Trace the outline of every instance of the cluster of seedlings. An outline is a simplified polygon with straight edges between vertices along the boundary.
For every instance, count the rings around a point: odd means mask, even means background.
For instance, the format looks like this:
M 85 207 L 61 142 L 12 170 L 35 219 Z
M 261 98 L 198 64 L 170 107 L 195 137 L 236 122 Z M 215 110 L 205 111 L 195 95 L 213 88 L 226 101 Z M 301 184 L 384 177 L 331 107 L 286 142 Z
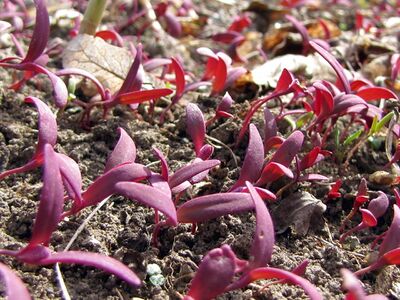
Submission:
M 301 35 L 303 42 L 303 53 L 316 52 L 328 62 L 337 74 L 337 83 L 322 80 L 305 83 L 284 68 L 275 89 L 270 93 L 252 101 L 236 140 L 237 146 L 248 134 L 248 144 L 238 180 L 226 191 L 187 199 L 186 191 L 192 186 L 206 179 L 212 169 L 221 164 L 220 160 L 212 159 L 214 147 L 206 142 L 207 128 L 222 118 L 231 118 L 230 108 L 234 102 L 228 92 L 223 96 L 212 118 L 206 120 L 197 104 L 189 103 L 186 107 L 186 127 L 193 144 L 196 157 L 192 162 L 172 172 L 163 153 L 158 149 L 153 149 L 161 165 L 159 174 L 136 161 L 136 146 L 124 129 L 119 128 L 120 139 L 109 156 L 103 173 L 83 191 L 79 164 L 69 157 L 54 150 L 57 142 L 57 122 L 52 110 L 41 100 L 30 95 L 24 102 L 35 105 L 38 112 L 38 140 L 34 156 L 23 166 L 0 173 L 0 181 L 8 176 L 41 167 L 43 184 L 31 237 L 26 246 L 18 250 L 1 249 L 0 254 L 10 256 L 23 263 L 37 265 L 64 263 L 80 264 L 95 267 L 115 275 L 135 287 L 141 286 L 141 280 L 132 270 L 117 260 L 101 254 L 81 251 L 54 252 L 49 248 L 52 234 L 64 219 L 117 194 L 154 209 L 154 221 L 153 244 L 157 245 L 160 228 L 184 223 L 195 224 L 226 215 L 255 210 L 256 226 L 249 260 L 239 259 L 227 244 L 206 253 L 183 299 L 211 299 L 226 292 L 243 288 L 254 281 L 262 279 L 277 279 L 277 283 L 299 285 L 311 299 L 322 299 L 322 295 L 315 286 L 303 277 L 308 264 L 306 260 L 290 271 L 268 266 L 272 256 L 275 239 L 274 225 L 266 205 L 270 201 L 278 201 L 287 190 L 296 188 L 300 182 L 329 181 L 329 177 L 311 172 L 314 166 L 329 156 L 339 164 L 348 164 L 352 154 L 370 138 L 383 130 L 387 130 L 388 162 L 381 170 L 398 170 L 397 163 L 400 157 L 400 127 L 398 123 L 398 112 L 375 106 L 376 100 L 387 99 L 398 101 L 396 93 L 386 87 L 379 87 L 364 79 L 350 80 L 341 65 L 330 52 L 329 33 L 324 40 L 310 38 L 303 23 L 288 14 L 287 19 Z M 24 77 L 10 87 L 16 90 L 37 74 L 45 74 L 50 80 L 53 87 L 55 106 L 62 110 L 68 103 L 69 91 L 61 77 L 79 75 L 93 82 L 99 94 L 99 100 L 87 103 L 74 101 L 84 108 L 82 126 L 90 126 L 91 112 L 95 107 L 101 107 L 105 113 L 117 105 L 129 105 L 134 109 L 146 101 L 153 110 L 159 98 L 172 95 L 169 104 L 160 115 L 160 123 L 164 122 L 168 111 L 188 92 L 203 86 L 210 86 L 211 96 L 222 95 L 236 80 L 248 71 L 242 67 L 233 67 L 232 61 L 243 61 L 236 49 L 244 40 L 242 32 L 252 22 L 246 15 L 237 17 L 227 31 L 213 36 L 213 40 L 229 45 L 228 54 L 201 47 L 197 53 L 207 58 L 203 77 L 198 81 L 188 82 L 189 73 L 184 70 L 182 61 L 176 57 L 145 59 L 141 45 L 132 48 L 133 63 L 120 89 L 115 94 L 107 90 L 95 76 L 81 69 L 64 69 L 53 72 L 46 67 L 48 59 L 49 17 L 44 0 L 36 0 L 36 24 L 26 55 L 15 37 L 14 42 L 20 56 L 0 59 L 0 67 L 22 71 Z M 395 187 L 391 197 L 380 190 L 375 198 L 370 199 L 366 180 L 362 178 L 351 212 L 342 222 L 340 244 L 358 231 L 376 226 L 379 218 L 389 211 L 394 211 L 392 224 L 372 244 L 372 248 L 378 248 L 377 260 L 354 273 L 342 268 L 343 285 L 347 299 L 386 299 L 383 295 L 366 296 L 358 277 L 387 265 L 400 264 L 400 191 Z M 20 279 L 5 264 L 0 264 L 0 276 L 5 285 L 8 299 L 30 299 L 28 291 Z M 165 23 L 169 34 L 179 36 L 182 29 L 167 2 L 155 6 L 156 17 Z M 160 78 L 166 83 L 166 88 L 142 89 L 144 74 L 158 68 L 164 69 Z M 5 0 L 4 4 L 16 25 L 23 15 L 17 11 L 26 9 L 22 1 Z M 278 130 L 278 122 L 293 114 L 301 116 L 296 125 L 283 136 Z M 339 134 L 336 125 L 343 118 L 362 128 L 352 133 L 347 130 Z M 264 136 L 262 138 L 252 118 L 262 108 L 264 113 Z M 97 32 L 98 37 L 113 40 L 116 44 L 123 39 L 115 30 Z M 331 188 L 326 198 L 331 199 L 341 197 L 339 179 Z M 357 215 L 361 215 L 361 223 L 345 232 L 346 226 Z M 138 11 L 126 23 L 118 25 L 120 30 L 145 13 Z M 396 79 L 400 64 L 400 57 L 393 64 L 392 77 Z M 188 0 L 178 12 L 184 14 L 193 9 Z M 328 144 L 333 135 L 337 146 L 334 151 L 327 151 Z M 270 102 L 279 107 L 279 114 L 272 113 Z M 273 184 L 286 177 L 278 191 Z M 394 174 L 393 184 L 399 183 L 399 174 Z M 289 8 L 295 3 L 284 1 Z M 2 31 L 8 26 L 0 23 Z

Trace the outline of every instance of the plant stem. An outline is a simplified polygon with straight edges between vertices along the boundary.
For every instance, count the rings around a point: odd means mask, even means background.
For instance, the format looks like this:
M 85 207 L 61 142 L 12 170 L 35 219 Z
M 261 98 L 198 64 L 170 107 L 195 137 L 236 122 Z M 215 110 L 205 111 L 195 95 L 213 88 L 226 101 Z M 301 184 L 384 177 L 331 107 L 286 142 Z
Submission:
M 107 0 L 90 0 L 86 9 L 83 20 L 82 20 L 79 33 L 81 34 L 85 34 L 94 35 L 98 26 L 100 23 L 105 9 L 106 3 Z

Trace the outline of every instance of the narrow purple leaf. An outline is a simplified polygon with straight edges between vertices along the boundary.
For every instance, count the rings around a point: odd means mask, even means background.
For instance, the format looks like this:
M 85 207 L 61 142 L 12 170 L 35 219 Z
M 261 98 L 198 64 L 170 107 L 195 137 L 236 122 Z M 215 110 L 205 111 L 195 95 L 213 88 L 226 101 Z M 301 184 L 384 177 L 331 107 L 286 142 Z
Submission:
M 229 189 L 232 190 L 245 185 L 245 181 L 249 181 L 254 183 L 260 176 L 263 165 L 264 159 L 264 149 L 263 142 L 258 130 L 254 124 L 249 124 L 249 143 L 247 149 L 246 155 L 242 166 L 239 178 L 232 188 Z
M 35 26 L 33 34 L 30 42 L 28 51 L 22 63 L 31 62 L 32 63 L 42 55 L 46 47 L 49 37 L 50 32 L 50 28 L 49 17 L 45 2 L 44 0 L 35 0 L 36 13 Z
M 279 163 L 273 162 L 269 162 L 264 168 L 260 177 L 256 183 L 257 186 L 262 186 L 270 182 L 272 182 L 278 179 L 284 175 L 285 175 L 290 178 L 294 177 L 293 173 L 290 169 L 283 165 Z
M 205 122 L 203 114 L 197 105 L 190 102 L 186 107 L 186 123 L 187 129 L 186 127 L 187 132 L 190 136 L 193 142 L 197 158 L 199 156 L 201 148 L 203 147 L 205 138 L 206 131 Z
M 112 168 L 124 163 L 134 163 L 136 158 L 136 148 L 135 144 L 131 138 L 123 128 L 119 127 L 118 130 L 120 134 L 120 137 L 114 149 L 108 157 L 104 171 L 105 172 L 109 171 Z
M 30 300 L 31 298 L 29 294 L 28 290 L 20 278 L 9 268 L 5 265 L 1 263 L 0 264 L 0 278 L 3 283 L 5 287 L 5 291 L 6 297 L 9 300 Z
M 234 102 L 232 98 L 228 92 L 226 92 L 219 104 L 216 110 L 216 114 L 218 115 L 220 113 L 225 112 L 223 113 L 228 113 L 231 107 Z
M 264 147 L 269 140 L 274 137 L 277 136 L 278 132 L 278 130 L 276 122 L 275 117 L 267 107 L 265 107 L 264 112 L 264 120 L 265 124 L 264 131 L 264 143 L 265 143 Z
M 186 83 L 185 76 L 185 72 L 181 63 L 178 59 L 177 59 L 173 57 L 171 59 L 171 67 L 173 68 L 175 75 L 175 79 L 176 91 L 174 96 L 172 99 L 172 104 L 176 104 L 182 96 L 185 90 Z
M 55 73 L 56 76 L 65 76 L 76 75 L 81 76 L 88 79 L 93 82 L 97 89 L 100 95 L 103 100 L 104 101 L 108 100 L 107 97 L 106 91 L 105 91 L 103 86 L 93 74 L 91 73 L 81 69 L 75 68 L 65 68 L 67 69 L 63 69 L 56 72 Z
M 181 223 L 195 223 L 202 222 L 228 214 L 235 214 L 251 210 L 255 207 L 249 193 L 228 192 L 230 193 L 219 193 L 193 198 L 179 207 L 177 211 L 178 221 Z
M 285 17 L 288 21 L 292 23 L 292 24 L 299 32 L 302 38 L 303 46 L 303 54 L 305 54 L 307 53 L 309 48 L 309 44 L 310 38 L 306 27 L 299 21 L 294 17 L 290 15 L 285 15 Z
M 78 164 L 74 160 L 67 156 L 63 154 L 56 153 L 56 155 L 64 186 L 70 198 L 74 200 L 77 204 L 81 204 L 83 200 L 82 199 L 82 179 L 80 170 Z
M 261 279 L 283 279 L 293 284 L 300 286 L 310 298 L 312 300 L 323 300 L 323 298 L 316 287 L 307 280 L 291 272 L 275 268 L 268 267 L 266 268 L 259 268 L 252 270 L 246 277 L 248 279 L 243 281 L 252 282 Z
M 385 235 L 385 237 L 379 249 L 379 257 L 381 257 L 386 253 L 392 250 L 400 247 L 400 233 L 399 235 L 400 229 L 400 209 L 397 205 L 393 205 L 394 213 L 393 220 L 390 226 Z
M 158 68 L 163 66 L 170 65 L 171 63 L 171 59 L 163 58 L 152 58 L 143 63 L 143 67 L 146 72 L 150 72 Z
M 204 171 L 208 170 L 220 164 L 220 160 L 206 160 L 208 161 L 203 161 L 187 165 L 177 170 L 169 179 L 169 184 L 171 188 L 172 189 L 182 183 L 189 180 L 193 177 Z
M 164 180 L 168 181 L 169 177 L 169 169 L 168 164 L 166 158 L 160 150 L 154 147 L 153 148 L 154 154 L 157 156 L 161 163 L 161 175 L 164 179 Z
M 255 235 L 250 252 L 252 257 L 249 263 L 249 270 L 254 269 L 260 267 L 265 267 L 270 261 L 272 256 L 273 248 L 275 241 L 275 236 L 274 229 L 271 217 L 265 204 L 255 189 L 247 180 L 246 185 L 248 189 L 255 207 L 256 215 L 256 228 Z
M 350 94 L 351 90 L 349 81 L 346 76 L 343 68 L 333 55 L 316 43 L 310 40 L 309 44 L 330 64 L 336 73 L 343 87 L 346 94 Z
M 383 216 L 389 206 L 389 200 L 385 193 L 381 192 L 383 191 L 378 191 L 379 196 L 371 200 L 368 205 L 368 209 L 377 219 L 382 216 Z
M 195 276 L 191 282 L 190 288 L 186 298 L 187 300 L 191 299 L 202 300 L 209 300 L 213 299 L 224 292 L 226 288 L 231 282 L 235 274 L 236 256 L 228 245 L 224 245 L 220 248 L 214 249 L 208 252 L 200 264 Z
M 172 192 L 170 188 L 167 180 L 165 180 L 163 176 L 159 174 L 155 173 L 152 173 L 150 177 L 148 179 L 150 185 L 165 194 L 170 198 L 172 197 Z
M 163 17 L 164 17 L 167 27 L 167 32 L 172 36 L 176 38 L 178 38 L 181 36 L 182 32 L 182 26 L 177 17 L 171 13 L 167 11 L 164 15 Z
M 346 269 L 341 269 L 340 272 L 342 276 L 343 280 L 342 288 L 346 291 L 347 291 L 346 297 L 349 299 L 365 299 L 366 295 L 366 294 L 360 282 L 356 276 L 350 271 Z
M 142 58 L 142 46 L 143 45 L 139 44 L 136 49 L 137 51 L 133 62 L 123 83 L 121 87 L 117 93 L 115 97 L 116 98 L 121 95 L 124 94 L 134 91 L 140 90 L 142 83 L 140 79 L 138 78 L 139 70 L 141 66 Z
M 41 265 L 45 265 L 59 263 L 77 264 L 94 267 L 102 270 L 106 272 L 114 275 L 125 281 L 129 284 L 136 287 L 141 285 L 141 282 L 138 276 L 129 268 L 125 265 L 119 261 L 111 257 L 97 253 L 84 252 L 80 251 L 67 251 L 65 252 L 61 252 L 51 253 L 49 256 L 38 261 L 36 264 Z
M 82 208 L 96 204 L 114 193 L 114 188 L 116 183 L 123 181 L 139 181 L 147 178 L 151 175 L 151 171 L 143 165 L 135 163 L 127 163 L 115 167 L 110 170 L 95 180 L 82 195 L 83 199 L 83 207 L 81 208 L 75 208 L 78 210 L 82 209 Z
M 55 116 L 47 105 L 39 99 L 31 96 L 24 99 L 25 103 L 33 103 L 36 107 L 38 111 L 39 116 L 38 121 L 38 130 L 39 134 L 37 147 L 36 154 L 41 153 L 43 150 L 45 145 L 49 144 L 53 146 L 56 144 L 57 136 L 57 124 Z
M 177 224 L 177 219 L 176 210 L 173 202 L 170 195 L 167 194 L 154 187 L 139 183 L 129 182 L 120 182 L 115 185 L 115 192 L 128 198 L 139 202 L 160 211 L 173 220 L 175 226 Z
M 201 55 L 211 58 L 215 59 L 216 61 L 218 58 L 218 57 L 210 48 L 204 47 L 199 47 L 201 48 L 197 48 L 196 51 L 198 53 Z
M 15 68 L 21 70 L 26 70 L 47 75 L 50 80 L 53 87 L 53 92 L 55 103 L 57 107 L 62 108 L 67 104 L 68 95 L 68 91 L 66 86 L 64 82 L 57 76 L 42 66 L 31 62 L 27 62 L 22 64 L 14 65 Z
M 284 141 L 275 153 L 270 161 L 271 162 L 275 162 L 283 165 L 288 168 L 293 159 L 295 155 L 299 152 L 301 148 L 303 143 L 304 137 L 303 133 L 297 130 L 296 130 Z
M 297 179 L 299 182 L 306 181 L 318 181 L 329 180 L 329 178 L 325 176 L 318 174 L 306 174 L 302 176 L 301 176 Z
M 55 153 L 51 145 L 47 144 L 44 147 L 43 184 L 40 196 L 40 202 L 36 217 L 32 235 L 29 245 L 34 246 L 40 244 L 46 244 L 49 242 L 51 235 L 58 225 L 62 213 L 64 201 L 63 199 L 64 193 L 61 175 L 59 169 L 58 161 Z

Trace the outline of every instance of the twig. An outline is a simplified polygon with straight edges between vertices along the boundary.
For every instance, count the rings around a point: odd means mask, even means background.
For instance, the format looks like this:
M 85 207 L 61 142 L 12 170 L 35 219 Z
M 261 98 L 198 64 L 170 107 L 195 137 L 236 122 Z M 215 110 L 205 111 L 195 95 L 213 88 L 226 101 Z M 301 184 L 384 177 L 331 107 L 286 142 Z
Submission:
M 206 135 L 206 138 L 211 141 L 218 144 L 227 149 L 230 153 L 234 161 L 235 166 L 237 169 L 238 165 L 237 159 L 234 153 L 230 147 L 221 141 L 215 138 L 208 135 Z

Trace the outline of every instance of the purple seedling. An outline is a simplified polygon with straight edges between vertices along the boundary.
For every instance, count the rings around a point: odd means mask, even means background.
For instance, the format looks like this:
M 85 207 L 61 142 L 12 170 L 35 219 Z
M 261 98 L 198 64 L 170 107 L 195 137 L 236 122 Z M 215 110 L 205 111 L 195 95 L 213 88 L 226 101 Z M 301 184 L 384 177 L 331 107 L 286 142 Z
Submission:
M 23 300 L 30 300 L 31 298 L 28 290 L 20 278 L 10 269 L 6 266 L 4 264 L 0 263 L 0 279 L 4 285 L 5 289 L 5 294 L 7 298 L 7 299 L 14 300 L 12 299 L 18 300 L 16 299 Z
M 362 285 L 358 278 L 350 271 L 346 269 L 341 269 L 340 272 L 343 278 L 343 282 L 342 287 L 346 292 L 346 296 L 345 299 L 348 300 L 385 300 L 389 299 L 385 296 L 380 294 L 367 295 L 364 290 Z
M 203 259 L 195 276 L 191 283 L 190 289 L 184 299 L 189 300 L 205 300 L 212 299 L 226 292 L 237 289 L 243 288 L 252 282 L 261 279 L 279 279 L 284 283 L 290 283 L 298 285 L 314 300 L 322 299 L 321 295 L 313 285 L 304 279 L 294 273 L 274 268 L 266 267 L 270 260 L 272 253 L 275 240 L 272 220 L 266 207 L 256 190 L 249 182 L 246 182 L 246 186 L 250 194 L 238 193 L 226 193 L 240 198 L 239 194 L 246 195 L 246 200 L 256 210 L 256 231 L 250 252 L 251 259 L 248 261 L 238 259 L 232 250 L 227 244 L 219 248 L 211 250 Z M 209 212 L 215 212 L 218 210 L 226 210 L 217 205 L 214 211 L 211 207 Z M 235 210 L 235 204 L 230 207 Z M 207 212 L 202 215 L 207 218 Z M 235 275 L 240 275 L 236 279 Z M 242 201 L 237 202 L 239 205 Z
M 396 204 L 393 206 L 394 210 L 394 214 L 392 223 L 386 233 L 383 241 L 379 249 L 378 259 L 370 265 L 354 273 L 356 274 L 354 275 L 361 276 L 364 274 L 381 268 L 387 265 L 400 265 L 400 208 Z
M 46 144 L 43 148 L 43 186 L 40 195 L 39 207 L 36 216 L 31 239 L 28 245 L 18 251 L 1 249 L 0 254 L 11 256 L 24 263 L 36 265 L 45 265 L 59 263 L 76 263 L 95 267 L 115 275 L 126 281 L 133 286 L 140 286 L 140 279 L 129 268 L 120 262 L 114 259 L 101 254 L 75 251 L 58 252 L 54 253 L 47 247 L 49 243 L 51 236 L 60 221 L 64 203 L 63 183 L 58 160 L 57 155 L 54 151 L 52 145 Z
M 362 221 L 355 227 L 351 229 L 345 233 L 341 235 L 339 242 L 342 243 L 344 242 L 346 238 L 355 232 L 365 229 L 369 227 L 373 227 L 377 225 L 377 219 L 383 215 L 386 211 L 389 205 L 389 200 L 385 193 L 379 191 L 379 196 L 371 200 L 368 205 L 368 209 L 359 209 L 362 215 Z
M 41 65 L 41 63 L 48 40 L 50 31 L 49 17 L 44 0 L 35 0 L 36 12 L 36 23 L 29 47 L 27 53 L 24 58 L 18 57 L 8 57 L 0 61 L 0 67 L 16 69 L 26 72 L 31 72 L 34 74 L 44 74 L 48 76 L 53 86 L 55 102 L 58 108 L 63 108 L 67 103 L 68 91 L 63 81 L 57 76 Z M 27 74 L 27 78 L 31 78 L 32 74 Z M 10 61 L 14 61 L 18 60 L 21 62 L 15 63 Z
M 362 178 L 358 187 L 357 196 L 356 194 L 355 200 L 353 204 L 353 206 L 350 212 L 342 222 L 342 224 L 339 230 L 341 232 L 343 232 L 345 228 L 347 222 L 351 220 L 364 203 L 365 203 L 369 200 L 367 182 L 365 178 Z
M 232 118 L 233 116 L 229 111 L 231 107 L 234 102 L 232 98 L 228 92 L 226 92 L 222 99 L 219 103 L 216 109 L 215 115 L 213 117 L 206 121 L 206 127 L 212 124 L 221 118 Z
M 30 171 L 42 165 L 43 161 L 43 156 L 44 146 L 47 144 L 54 146 L 56 144 L 57 136 L 57 126 L 56 119 L 54 115 L 46 104 L 37 98 L 33 97 L 27 97 L 25 100 L 26 103 L 33 103 L 36 107 L 38 111 L 39 118 L 38 125 L 38 142 L 36 148 L 35 154 L 28 163 L 23 166 L 13 169 L 5 171 L 0 174 L 0 180 L 6 177 L 11 175 Z

